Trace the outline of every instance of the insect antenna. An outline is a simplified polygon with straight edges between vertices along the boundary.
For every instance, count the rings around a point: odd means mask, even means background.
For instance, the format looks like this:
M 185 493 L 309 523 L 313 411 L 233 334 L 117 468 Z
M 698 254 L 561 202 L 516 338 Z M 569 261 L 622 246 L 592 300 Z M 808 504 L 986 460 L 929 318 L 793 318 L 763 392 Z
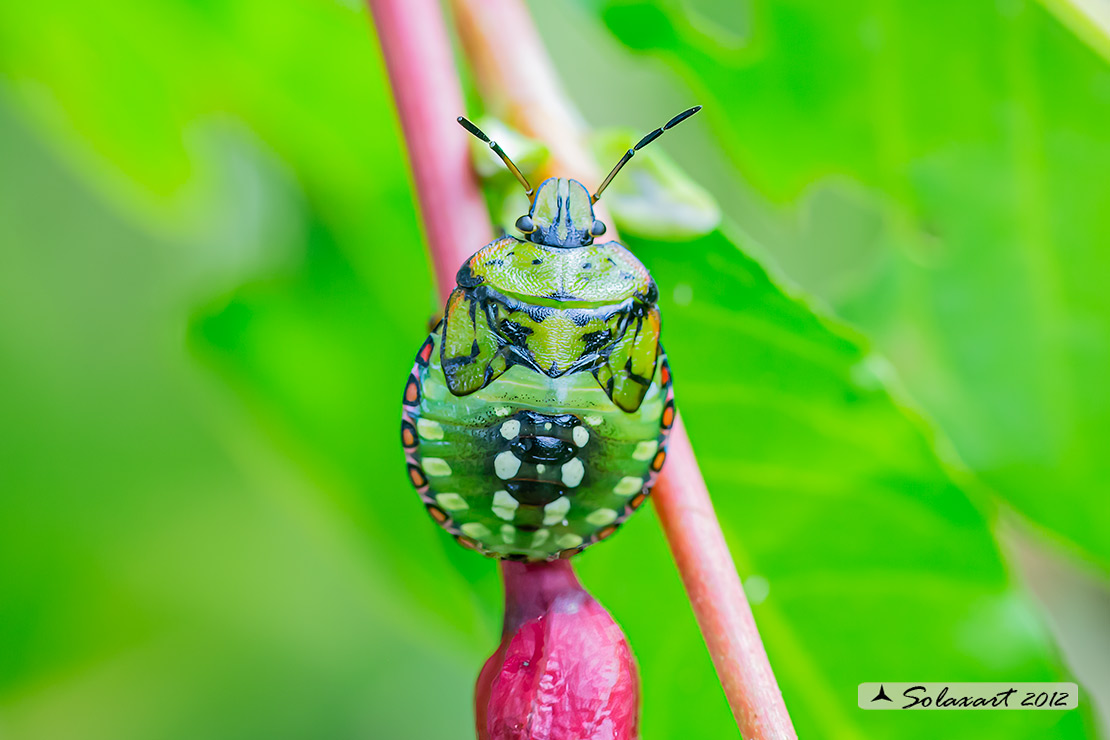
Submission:
M 697 105 L 682 112 L 671 119 L 664 125 L 647 134 L 632 148 L 627 150 L 623 156 L 605 178 L 591 197 L 591 204 L 597 202 L 600 198 L 602 193 L 628 161 L 632 159 L 636 152 L 660 137 L 663 133 L 689 118 L 701 110 L 702 106 Z
M 510 171 L 523 186 L 530 201 L 533 197 L 534 190 L 526 178 L 517 166 L 512 161 L 497 142 L 492 140 L 473 123 L 463 116 L 459 116 L 456 121 L 465 129 L 480 140 L 488 144 L 489 148 L 501 159 Z

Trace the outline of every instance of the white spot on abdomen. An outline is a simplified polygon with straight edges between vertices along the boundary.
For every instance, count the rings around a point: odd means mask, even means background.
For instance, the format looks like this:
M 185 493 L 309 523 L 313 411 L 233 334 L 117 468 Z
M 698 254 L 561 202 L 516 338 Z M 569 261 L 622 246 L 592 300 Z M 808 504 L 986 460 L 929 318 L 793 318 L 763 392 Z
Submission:
M 642 489 L 643 483 L 643 479 L 636 477 L 623 477 L 613 489 L 616 494 L 628 496 L 638 492 Z
M 584 474 L 584 466 L 580 459 L 575 458 L 566 463 L 562 467 L 562 480 L 565 485 L 572 488 L 578 486 L 582 481 Z
M 429 457 L 423 459 L 422 463 L 427 475 L 441 477 L 451 475 L 451 469 L 448 463 L 440 458 Z
M 618 515 L 615 510 L 607 508 L 601 508 L 592 512 L 586 517 L 586 521 L 590 524 L 596 526 L 604 526 L 614 522 Z
M 579 535 L 571 533 L 565 533 L 556 538 L 556 544 L 560 547 L 566 549 L 577 547 L 582 544 L 583 540 Z
M 490 530 L 483 524 L 476 522 L 467 522 L 469 523 L 462 524 L 460 528 L 463 533 L 473 538 L 477 539 L 488 536 L 490 534 Z
M 436 494 L 435 498 L 438 504 L 444 509 L 450 511 L 459 511 L 468 509 L 468 504 L 458 493 L 448 492 Z
M 417 420 L 416 426 L 418 433 L 422 438 L 433 441 L 442 440 L 444 437 L 444 430 L 440 424 L 432 420 L 422 418 Z
M 544 515 L 543 524 L 548 526 L 556 524 L 564 519 L 570 508 L 570 498 L 562 497 L 544 506 Z
M 512 521 L 519 506 L 519 502 L 510 494 L 504 490 L 499 490 L 494 493 L 492 510 L 496 516 L 507 521 Z
M 494 460 L 495 471 L 498 477 L 502 479 L 509 479 L 516 475 L 520 468 L 522 462 L 510 451 L 503 451 L 496 456 Z

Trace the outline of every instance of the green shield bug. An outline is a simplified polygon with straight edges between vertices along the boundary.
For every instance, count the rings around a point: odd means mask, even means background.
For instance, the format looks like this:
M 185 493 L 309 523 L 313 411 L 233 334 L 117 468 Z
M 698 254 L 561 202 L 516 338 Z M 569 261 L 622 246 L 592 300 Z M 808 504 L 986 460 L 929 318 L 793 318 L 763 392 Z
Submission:
M 459 270 L 443 316 L 419 350 L 404 391 L 401 430 L 409 477 L 432 517 L 463 544 L 485 554 L 513 560 L 534 561 L 568 557 L 609 536 L 644 502 L 663 464 L 675 412 L 670 371 L 659 340 L 658 288 L 648 270 L 618 241 L 595 242 L 607 230 L 592 208 L 614 177 L 639 150 L 701 109 L 697 106 L 680 113 L 628 150 L 592 195 L 578 180 L 551 177 L 535 191 L 500 146 L 463 117 L 458 123 L 490 146 L 525 188 L 532 206 L 515 224 L 524 237 L 503 236 L 477 251 Z

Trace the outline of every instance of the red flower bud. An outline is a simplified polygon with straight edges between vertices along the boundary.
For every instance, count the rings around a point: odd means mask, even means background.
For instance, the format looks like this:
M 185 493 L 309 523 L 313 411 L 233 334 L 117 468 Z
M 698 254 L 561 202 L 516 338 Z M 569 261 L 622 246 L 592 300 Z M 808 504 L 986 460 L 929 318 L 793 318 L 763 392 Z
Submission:
M 581 587 L 567 560 L 549 563 L 527 564 L 504 562 L 503 571 L 506 593 L 505 623 L 501 645 L 483 667 L 476 686 L 477 733 L 479 740 L 634 740 L 638 738 L 639 684 L 634 658 L 623 633 L 605 609 Z

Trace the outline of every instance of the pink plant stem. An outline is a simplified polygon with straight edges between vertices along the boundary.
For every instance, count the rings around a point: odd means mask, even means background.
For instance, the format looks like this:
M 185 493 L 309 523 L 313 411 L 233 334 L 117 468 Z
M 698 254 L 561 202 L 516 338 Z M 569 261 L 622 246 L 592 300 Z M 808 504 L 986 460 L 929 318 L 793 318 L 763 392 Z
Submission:
M 796 740 L 796 735 L 768 658 L 680 415 L 669 437 L 667 462 L 652 494 L 654 505 L 721 683 L 743 737 L 762 740 Z
M 456 117 L 465 113 L 456 64 L 438 0 L 369 0 L 403 132 L 440 293 L 444 301 L 454 286 L 456 271 L 472 253 L 492 239 L 493 234 L 489 218 L 470 159 L 468 135 L 456 124 Z
M 493 237 L 489 220 L 468 156 L 468 142 L 453 119 L 463 111 L 457 73 L 438 0 L 369 0 L 399 113 L 441 295 L 445 300 L 454 284 L 454 273 L 464 260 Z M 725 692 L 743 737 L 747 740 L 789 740 L 796 737 L 687 436 L 680 418 L 670 436 L 667 463 L 653 493 L 655 506 Z M 553 154 L 542 175 L 557 174 L 597 182 L 596 168 L 583 145 L 580 120 L 563 94 L 529 15 L 520 0 L 451 0 L 466 53 L 488 104 L 524 133 L 547 142 Z M 507 592 L 532 590 L 540 594 L 569 585 L 575 575 L 565 562 L 534 566 L 506 563 L 503 572 Z M 522 618 L 506 613 L 507 625 Z
M 485 106 L 511 125 L 548 146 L 552 155 L 536 178 L 539 182 L 548 177 L 571 177 L 587 183 L 596 178 L 596 165 L 582 144 L 584 122 L 563 94 L 556 73 L 524 2 L 500 0 L 451 0 L 456 26 L 472 71 L 481 88 Z
M 679 417 L 669 439 L 667 462 L 651 496 L 726 696 L 743 737 L 747 740 L 789 740 L 797 738 L 687 435 Z M 570 176 L 585 182 L 600 182 L 595 166 L 585 147 L 580 119 L 559 84 L 538 32 L 522 0 L 451 0 L 462 43 L 486 103 L 520 131 L 549 145 L 552 155 L 541 176 Z

